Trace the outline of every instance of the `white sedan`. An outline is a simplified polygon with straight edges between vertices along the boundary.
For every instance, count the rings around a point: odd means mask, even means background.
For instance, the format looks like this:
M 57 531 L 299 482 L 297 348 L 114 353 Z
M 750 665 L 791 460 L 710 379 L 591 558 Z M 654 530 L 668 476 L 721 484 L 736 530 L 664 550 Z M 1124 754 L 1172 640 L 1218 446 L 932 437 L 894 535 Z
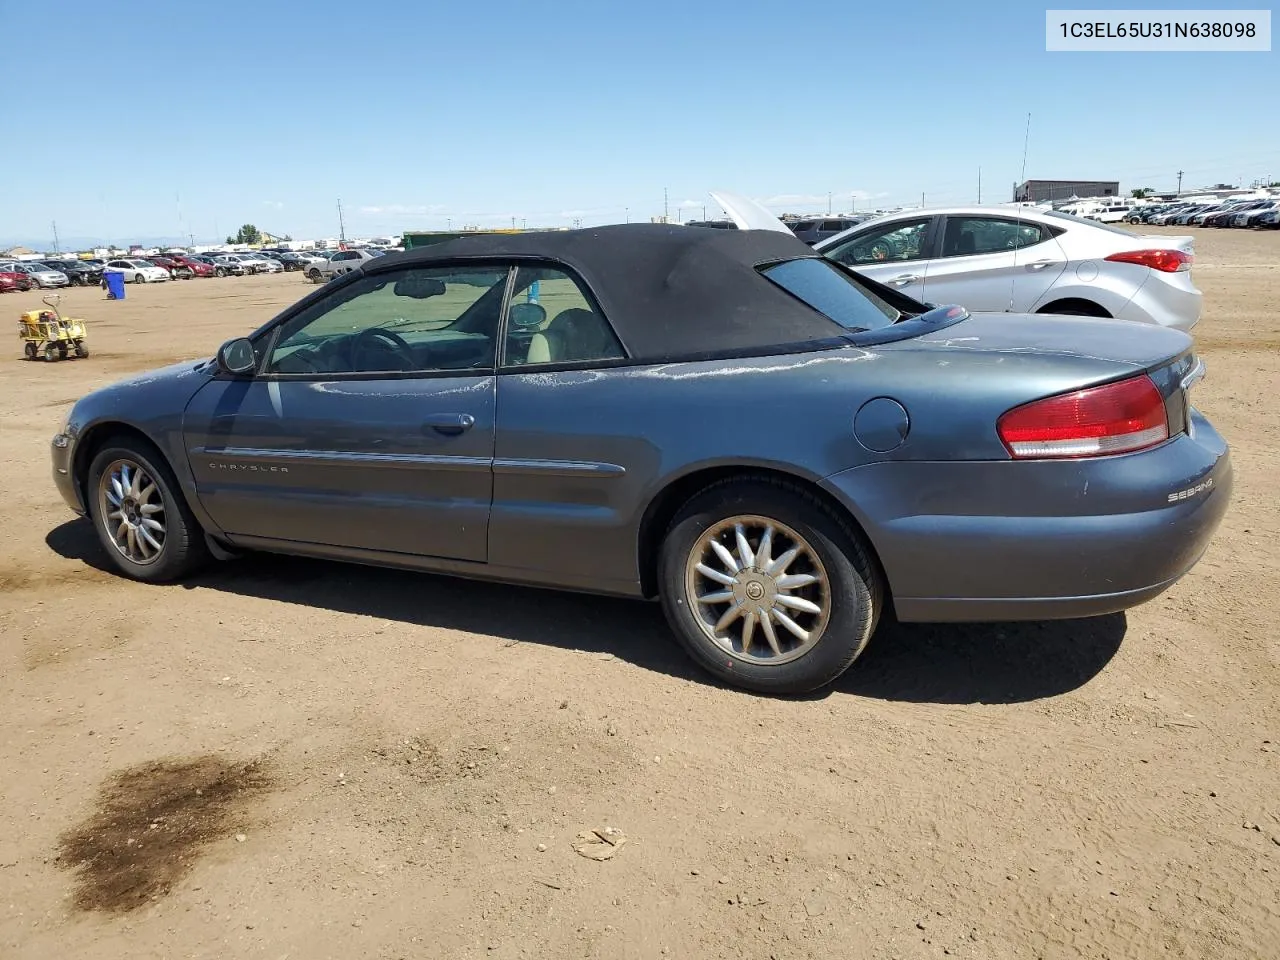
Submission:
M 108 262 L 104 268 L 104 273 L 120 273 L 124 275 L 125 282 L 134 282 L 138 283 L 166 281 L 170 279 L 170 274 L 166 269 L 143 260 L 135 259 L 115 259 Z
M 959 304 L 970 310 L 1098 316 L 1138 321 L 1189 331 L 1201 316 L 1202 295 L 1190 279 L 1194 239 L 1189 236 L 1140 235 L 1131 231 L 1053 211 L 1012 207 L 991 206 L 904 212 L 883 216 L 814 245 L 822 254 L 918 300 L 936 304 Z
M 270 257 L 256 253 L 246 253 L 238 255 L 242 258 L 240 259 L 249 261 L 256 273 L 278 273 L 283 272 L 284 268 L 280 262 Z

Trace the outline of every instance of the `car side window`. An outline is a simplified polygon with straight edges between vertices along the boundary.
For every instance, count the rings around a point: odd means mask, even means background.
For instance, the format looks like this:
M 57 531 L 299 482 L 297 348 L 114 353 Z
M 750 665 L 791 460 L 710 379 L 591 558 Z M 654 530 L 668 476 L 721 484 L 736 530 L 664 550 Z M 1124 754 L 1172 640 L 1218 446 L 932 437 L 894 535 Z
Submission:
M 564 271 L 549 267 L 522 266 L 517 269 L 507 316 L 504 367 L 524 367 L 542 364 L 623 359 L 626 354 L 610 325 L 590 296 L 576 280 Z
M 1007 252 L 1024 248 L 1043 242 L 1051 237 L 1049 232 L 1039 224 L 1002 218 L 982 217 L 947 217 L 940 257 L 955 257 Z
M 846 265 L 872 265 L 883 262 L 919 260 L 927 254 L 924 248 L 930 217 L 873 226 L 823 253 L 829 258 Z
M 505 266 L 404 268 L 361 278 L 338 288 L 281 326 L 266 367 L 266 373 L 315 375 L 362 374 L 378 372 L 404 373 L 493 369 L 501 309 L 509 270 Z

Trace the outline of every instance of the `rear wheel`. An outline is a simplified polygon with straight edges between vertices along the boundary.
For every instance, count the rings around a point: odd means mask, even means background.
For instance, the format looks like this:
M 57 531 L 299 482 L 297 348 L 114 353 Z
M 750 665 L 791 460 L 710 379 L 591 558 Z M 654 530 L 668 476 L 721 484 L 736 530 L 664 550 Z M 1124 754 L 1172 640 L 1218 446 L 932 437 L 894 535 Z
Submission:
M 56 343 L 47 343 L 44 348 L 43 354 L 46 362 L 53 362 L 62 358 Z
M 761 481 L 722 481 L 692 498 L 677 515 L 664 539 L 658 564 L 662 604 L 671 627 L 694 660 L 726 683 L 768 693 L 789 694 L 806 692 L 828 684 L 842 674 L 862 652 L 875 629 L 881 606 L 882 589 L 870 554 L 858 535 L 816 498 L 789 484 Z
M 74 347 L 76 358 L 87 358 L 89 355 L 89 350 L 82 340 L 80 341 L 76 341 Z
M 27 360 L 36 360 L 39 355 L 39 349 L 36 343 L 32 342 L 27 342 L 24 346 L 24 353 Z
M 159 452 L 148 443 L 123 437 L 98 450 L 89 468 L 87 489 L 90 511 L 98 536 L 116 568 L 131 578 L 157 583 L 178 579 L 196 570 L 208 557 L 202 531 L 180 493 L 177 480 Z

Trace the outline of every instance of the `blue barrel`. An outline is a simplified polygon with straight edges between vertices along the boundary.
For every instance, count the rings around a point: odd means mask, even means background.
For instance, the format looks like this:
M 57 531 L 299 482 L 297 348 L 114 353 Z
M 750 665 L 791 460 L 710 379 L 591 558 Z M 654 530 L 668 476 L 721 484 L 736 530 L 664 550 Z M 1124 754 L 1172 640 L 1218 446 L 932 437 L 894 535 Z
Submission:
M 125 299 L 125 279 L 123 273 L 116 271 L 106 271 L 103 276 L 108 292 L 108 299 Z

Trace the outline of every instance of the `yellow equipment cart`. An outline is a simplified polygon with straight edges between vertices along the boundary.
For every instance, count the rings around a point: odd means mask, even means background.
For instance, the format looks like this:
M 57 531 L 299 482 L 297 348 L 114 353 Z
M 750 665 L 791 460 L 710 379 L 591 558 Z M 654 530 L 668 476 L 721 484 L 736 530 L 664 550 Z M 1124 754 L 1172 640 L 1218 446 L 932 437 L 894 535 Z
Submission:
M 86 327 L 83 319 L 63 318 L 56 309 L 61 297 L 55 294 L 41 298 L 52 309 L 28 311 L 19 316 L 19 336 L 24 342 L 25 357 L 33 361 L 42 355 L 46 361 L 65 359 L 73 355 L 80 358 L 88 357 L 89 352 L 85 343 Z

